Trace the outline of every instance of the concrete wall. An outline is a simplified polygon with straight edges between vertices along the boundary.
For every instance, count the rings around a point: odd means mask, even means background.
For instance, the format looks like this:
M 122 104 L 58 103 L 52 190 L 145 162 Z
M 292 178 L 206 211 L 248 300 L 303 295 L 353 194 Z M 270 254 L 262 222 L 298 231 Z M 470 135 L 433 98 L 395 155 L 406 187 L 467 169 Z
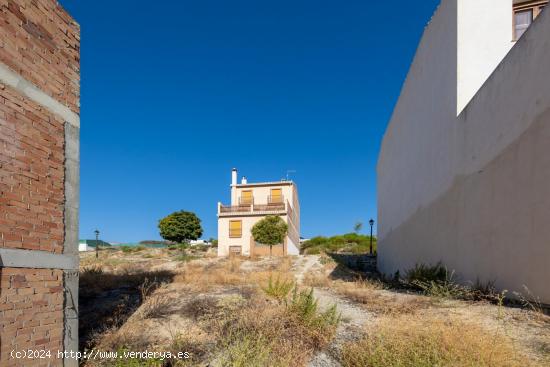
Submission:
M 457 4 L 457 99 L 457 114 L 459 114 L 482 86 L 513 45 L 513 19 L 512 14 L 513 4 L 512 0 L 459 0 Z
M 57 358 L 57 351 L 78 350 L 78 237 L 79 177 L 79 27 L 56 1 L 50 0 L 0 2 L 0 234 L 0 366 L 34 366 L 41 365 L 62 366 L 78 366 L 77 360 Z M 11 350 L 21 351 L 26 349 L 51 351 L 53 357 L 49 360 L 12 359 Z
M 461 19 L 455 0 L 443 2 L 424 35 L 383 142 L 378 165 L 379 237 L 379 268 L 385 273 L 402 272 L 418 263 L 434 263 L 441 261 L 450 269 L 455 269 L 462 282 L 495 281 L 498 288 L 525 293 L 524 286 L 544 302 L 550 303 L 550 289 L 547 284 L 550 274 L 550 226 L 546 225 L 550 212 L 550 74 L 546 71 L 550 61 L 550 13 L 544 12 L 507 55 L 504 40 L 511 37 L 511 30 L 505 29 L 502 19 L 494 19 L 495 26 L 507 35 L 497 37 L 493 57 L 483 56 L 476 62 L 461 61 L 460 52 L 473 53 L 465 44 L 460 45 L 459 29 L 467 24 L 470 33 L 476 34 L 478 23 Z M 469 101 L 467 97 L 476 87 L 460 89 L 461 78 L 455 71 L 467 72 L 479 62 L 487 59 L 487 64 L 470 73 L 473 80 L 480 80 L 494 62 L 499 51 L 504 59 Z M 499 1 L 493 14 L 511 17 L 511 3 Z M 460 109 L 462 103 L 466 106 L 457 118 L 454 112 Z M 446 75 L 457 76 L 455 86 Z M 488 25 L 481 22 L 478 34 Z

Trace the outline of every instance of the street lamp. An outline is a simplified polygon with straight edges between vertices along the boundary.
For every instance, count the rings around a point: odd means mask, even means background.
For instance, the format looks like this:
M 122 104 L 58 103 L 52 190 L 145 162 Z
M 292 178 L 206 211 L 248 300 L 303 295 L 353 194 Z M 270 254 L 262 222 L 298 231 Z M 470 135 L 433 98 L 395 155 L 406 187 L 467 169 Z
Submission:
M 373 255 L 373 230 L 374 220 L 372 219 L 369 220 L 370 230 L 370 255 Z
M 99 242 L 98 237 L 99 239 L 99 232 L 100 234 L 99 230 L 96 229 L 94 232 L 96 237 L 96 258 L 98 258 L 99 250 Z

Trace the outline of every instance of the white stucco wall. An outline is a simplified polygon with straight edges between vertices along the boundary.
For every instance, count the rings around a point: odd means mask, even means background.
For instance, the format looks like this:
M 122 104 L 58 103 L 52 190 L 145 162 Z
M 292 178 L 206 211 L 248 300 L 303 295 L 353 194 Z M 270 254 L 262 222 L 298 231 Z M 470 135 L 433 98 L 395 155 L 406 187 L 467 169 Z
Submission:
M 550 228 L 547 224 L 550 213 L 550 75 L 547 70 L 550 63 L 550 12 L 544 12 L 506 56 L 505 39 L 511 39 L 511 27 L 505 26 L 511 16 L 511 1 L 491 1 L 493 13 L 506 17 L 507 21 L 495 20 L 495 29 L 500 29 L 506 36 L 497 35 L 492 52 L 479 51 L 480 59 L 474 61 L 476 47 L 487 48 L 487 40 L 461 45 L 460 29 L 465 29 L 473 36 L 487 33 L 487 22 L 461 19 L 460 14 L 467 14 L 468 1 L 444 0 L 425 33 L 383 141 L 378 165 L 379 239 L 379 267 L 384 272 L 390 274 L 398 270 L 402 273 L 417 263 L 433 263 L 440 261 L 455 271 L 462 282 L 494 281 L 499 288 L 525 293 L 524 286 L 544 302 L 550 303 L 550 287 L 546 284 L 550 278 Z M 492 74 L 488 71 L 495 66 L 499 51 L 505 57 Z M 480 87 L 475 87 L 476 81 L 485 80 L 488 72 L 490 78 Z M 456 113 L 462 104 L 467 105 L 457 118 Z M 455 85 L 446 75 L 457 76 Z M 449 61 L 456 56 L 457 64 Z M 484 60 L 488 61 L 486 65 L 478 66 Z M 486 2 L 474 1 L 478 6 Z
M 412 215 L 424 203 L 428 203 L 443 192 L 451 183 L 455 165 L 454 141 L 451 137 L 455 134 L 456 101 L 457 97 L 456 88 L 457 75 L 456 70 L 457 51 L 456 46 L 456 20 L 457 14 L 456 1 L 447 1 L 443 0 L 425 31 L 405 82 L 382 143 L 378 164 L 378 198 L 382 204 L 378 208 L 378 236 L 382 238 Z M 438 161 L 437 165 L 432 164 L 434 159 Z
M 457 114 L 459 114 L 472 98 L 508 52 L 513 45 L 513 19 L 512 14 L 513 0 L 458 0 L 457 5 L 457 88 L 458 93 Z

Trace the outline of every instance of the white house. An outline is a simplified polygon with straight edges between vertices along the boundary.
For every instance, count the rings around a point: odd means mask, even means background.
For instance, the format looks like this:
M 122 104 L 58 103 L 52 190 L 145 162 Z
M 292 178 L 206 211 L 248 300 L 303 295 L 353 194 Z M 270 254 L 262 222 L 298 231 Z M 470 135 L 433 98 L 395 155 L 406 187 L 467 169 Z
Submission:
M 385 273 L 403 272 L 419 263 L 432 264 L 441 261 L 464 282 L 495 282 L 497 288 L 526 293 L 525 288 L 545 302 L 550 303 L 550 130 L 550 12 L 543 10 L 548 1 L 488 0 L 443 0 L 425 30 L 383 140 L 378 163 L 378 233 L 379 269 Z
M 283 243 L 273 247 L 271 252 L 275 255 L 298 255 L 300 246 L 300 209 L 297 186 L 294 182 L 285 180 L 281 181 L 250 183 L 243 176 L 241 183 L 237 183 L 237 170 L 233 169 L 230 189 L 231 197 L 231 205 L 218 204 L 218 256 L 226 256 L 230 254 L 235 254 L 247 256 L 256 255 L 270 255 L 270 248 L 255 241 L 251 233 L 253 225 L 268 215 L 279 216 L 288 224 L 288 233 Z

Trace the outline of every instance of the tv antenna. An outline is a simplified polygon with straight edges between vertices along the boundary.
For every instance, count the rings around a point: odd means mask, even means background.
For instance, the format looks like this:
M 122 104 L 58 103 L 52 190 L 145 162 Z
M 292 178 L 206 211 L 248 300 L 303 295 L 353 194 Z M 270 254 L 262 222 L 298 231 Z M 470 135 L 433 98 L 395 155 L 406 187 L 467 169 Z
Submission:
M 290 175 L 297 172 L 296 170 L 287 170 L 286 173 L 286 180 L 289 181 L 290 179 L 289 180 Z

